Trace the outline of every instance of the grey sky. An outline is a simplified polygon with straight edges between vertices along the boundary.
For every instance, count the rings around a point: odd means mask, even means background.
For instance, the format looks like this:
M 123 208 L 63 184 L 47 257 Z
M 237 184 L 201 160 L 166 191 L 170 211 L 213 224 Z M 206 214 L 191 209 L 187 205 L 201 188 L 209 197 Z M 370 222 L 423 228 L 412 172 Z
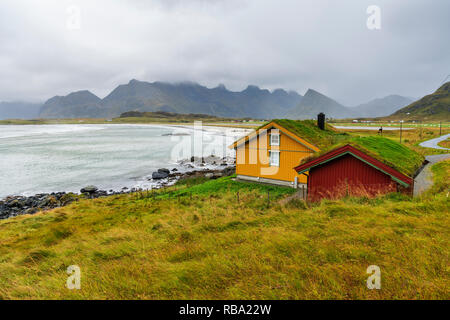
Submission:
M 450 1 L 446 0 L 306 0 L 163 0 L 159 1 L 63 0 L 1 0 L 0 6 L 0 101 L 22 100 L 43 101 L 54 95 L 65 95 L 72 91 L 88 89 L 102 98 L 118 85 L 126 83 L 133 78 L 148 81 L 194 81 L 212 88 L 222 82 L 231 90 L 241 90 L 249 84 L 271 89 L 282 88 L 295 90 L 302 94 L 309 88 L 313 88 L 347 105 L 352 105 L 391 94 L 419 97 L 434 91 L 450 72 Z M 381 30 L 369 30 L 366 25 L 368 15 L 365 11 L 369 5 L 378 5 L 381 10 Z M 66 10 L 74 5 L 81 9 L 81 28 L 77 31 L 66 27 L 70 16 Z

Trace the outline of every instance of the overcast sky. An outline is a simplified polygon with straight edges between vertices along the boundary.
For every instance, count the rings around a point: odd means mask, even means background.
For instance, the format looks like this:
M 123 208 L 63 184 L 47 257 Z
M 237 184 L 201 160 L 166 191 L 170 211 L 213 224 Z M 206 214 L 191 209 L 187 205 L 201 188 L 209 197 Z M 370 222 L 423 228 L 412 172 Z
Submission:
M 43 101 L 55 95 L 66 95 L 72 91 L 88 89 L 102 98 L 118 85 L 125 83 L 134 78 L 145 81 L 194 81 L 212 88 L 222 82 L 230 90 L 241 90 L 251 83 L 267 89 L 283 88 L 297 91 L 303 95 L 309 87 L 317 90 L 347 105 L 354 105 L 391 94 L 420 97 L 435 90 L 450 72 L 450 0 L 444 0 L 212 0 L 119 0 L 0 0 L 0 101 L 24 100 Z M 381 29 L 370 30 L 367 26 L 367 7 L 375 4 L 381 9 Z M 76 8 L 80 9 L 80 19 L 77 19 Z

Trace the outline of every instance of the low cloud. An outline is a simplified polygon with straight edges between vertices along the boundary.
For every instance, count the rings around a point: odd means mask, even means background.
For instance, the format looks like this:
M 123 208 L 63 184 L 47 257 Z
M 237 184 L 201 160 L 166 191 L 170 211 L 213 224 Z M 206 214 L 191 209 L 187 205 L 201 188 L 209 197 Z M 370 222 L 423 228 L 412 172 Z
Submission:
M 381 30 L 369 30 L 366 25 L 367 16 L 366 9 L 373 1 L 358 0 L 348 1 L 248 0 L 138 1 L 77 0 L 3 0 L 0 4 L 0 71 L 0 101 L 17 100 L 42 101 L 54 95 L 64 95 L 74 90 L 88 89 L 102 97 L 115 87 L 133 78 L 149 81 L 195 81 L 211 87 L 221 83 L 233 90 L 241 90 L 251 83 L 270 89 L 281 87 L 303 93 L 309 88 L 314 88 L 347 105 L 352 105 L 390 94 L 418 97 L 433 91 L 450 72 L 450 45 L 448 39 L 450 2 L 446 0 L 399 0 L 395 1 L 381 0 L 377 3 L 381 10 Z M 80 9 L 80 29 L 71 29 L 66 26 L 71 15 L 66 9 L 74 5 Z

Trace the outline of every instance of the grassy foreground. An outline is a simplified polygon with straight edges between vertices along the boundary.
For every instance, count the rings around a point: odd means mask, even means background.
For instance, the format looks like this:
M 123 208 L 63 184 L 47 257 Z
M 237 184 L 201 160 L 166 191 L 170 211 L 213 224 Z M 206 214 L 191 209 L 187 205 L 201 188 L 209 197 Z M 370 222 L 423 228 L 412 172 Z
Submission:
M 190 180 L 168 189 L 152 193 L 125 195 L 93 200 L 81 200 L 69 206 L 44 213 L 0 221 L 0 299 L 281 299 L 449 299 L 449 229 L 448 200 L 450 165 L 448 161 L 433 166 L 437 185 L 420 199 L 411 199 L 395 194 L 376 199 L 347 199 L 310 205 L 295 199 L 282 205 L 279 200 L 292 193 L 293 189 L 231 181 L 229 177 L 213 181 Z M 69 265 L 78 265 L 81 269 L 81 290 L 66 289 L 66 270 Z M 382 290 L 368 290 L 366 268 L 374 264 L 381 268 Z

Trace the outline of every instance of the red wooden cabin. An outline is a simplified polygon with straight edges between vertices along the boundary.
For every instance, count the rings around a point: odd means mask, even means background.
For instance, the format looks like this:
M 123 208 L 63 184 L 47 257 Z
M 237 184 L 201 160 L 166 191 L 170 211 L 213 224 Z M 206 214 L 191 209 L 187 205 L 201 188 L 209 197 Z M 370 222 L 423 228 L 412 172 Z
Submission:
M 399 192 L 412 194 L 414 180 L 389 166 L 348 144 L 342 147 L 337 148 L 325 154 L 298 166 L 294 169 L 300 174 L 309 171 L 307 183 L 308 195 L 308 201 L 318 201 L 323 198 L 336 199 L 347 195 L 356 196 L 367 196 L 371 197 L 391 192 Z

